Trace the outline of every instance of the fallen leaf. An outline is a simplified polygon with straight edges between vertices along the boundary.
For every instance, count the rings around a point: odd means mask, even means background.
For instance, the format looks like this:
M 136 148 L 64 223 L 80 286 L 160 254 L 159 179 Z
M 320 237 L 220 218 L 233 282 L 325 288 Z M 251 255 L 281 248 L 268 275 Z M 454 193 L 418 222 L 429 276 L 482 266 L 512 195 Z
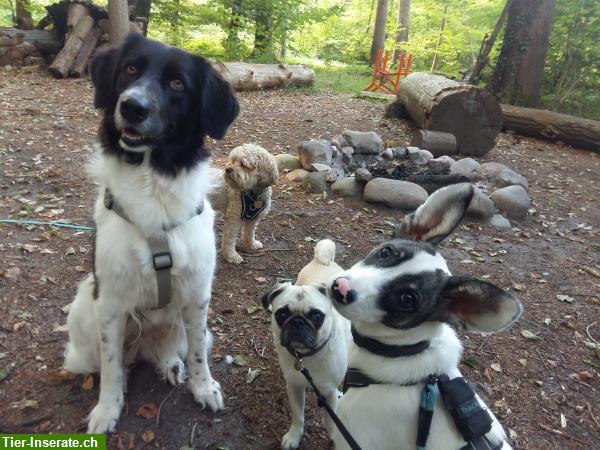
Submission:
M 239 354 L 233 356 L 233 361 L 232 359 L 233 364 L 235 364 L 239 366 L 245 366 L 248 364 L 246 359 L 243 355 Z
M 13 332 L 17 332 L 21 330 L 27 323 L 26 321 L 22 321 L 15 323 L 13 326 Z
M 600 271 L 599 271 L 587 266 L 583 266 L 582 269 L 584 271 L 597 278 L 600 278 Z
M 70 247 L 66 250 L 65 255 L 69 256 L 67 255 L 72 255 L 76 253 L 75 249 L 72 247 Z
M 82 390 L 92 390 L 94 386 L 94 379 L 92 374 L 88 374 L 84 376 L 84 380 L 81 386 Z
M 6 357 L 8 355 L 4 352 L 0 352 L 0 359 L 2 359 Z
M 55 252 L 47 248 L 45 248 L 40 251 L 41 254 L 54 254 Z
M 255 369 L 253 370 L 249 368 L 245 378 L 247 384 L 251 384 L 260 374 L 262 372 L 260 368 Z
M 8 371 L 6 369 L 2 368 L 0 368 L 0 381 L 2 381 L 8 377 Z
M 13 266 L 14 267 L 10 267 L 4 271 L 4 276 L 7 278 L 13 279 L 20 275 L 20 271 L 21 272 L 19 267 Z
M 28 408 L 38 409 L 39 407 L 39 402 L 36 400 L 31 400 L 25 399 L 20 401 L 14 402 L 10 405 L 12 409 L 17 409 L 22 410 Z
M 264 277 L 260 276 L 259 277 L 255 277 L 254 280 L 259 283 L 264 283 L 268 280 Z
M 576 300 L 574 298 L 567 295 L 562 294 L 558 294 L 557 296 L 556 294 L 557 299 L 562 302 L 572 303 Z
M 544 324 L 546 325 L 550 325 L 551 321 L 551 318 L 545 318 L 544 320 Z
M 85 273 L 89 273 L 92 271 L 90 266 L 86 265 L 77 265 L 79 266 L 75 266 L 76 271 L 79 272 Z
M 594 375 L 588 371 L 583 371 L 578 373 L 579 378 L 583 381 L 590 382 L 594 380 Z
M 157 416 L 158 412 L 158 405 L 154 402 L 150 403 L 144 404 L 140 406 L 136 413 L 136 415 L 142 417 L 146 419 L 151 419 Z
M 513 284 L 513 286 L 512 286 L 515 291 L 522 292 L 526 290 L 526 287 L 522 284 Z
M 36 246 L 29 244 L 24 244 L 23 246 L 22 244 L 22 249 L 26 252 L 31 253 L 35 250 Z
M 466 356 L 463 360 L 463 363 L 474 369 L 479 369 L 481 365 L 481 364 L 477 358 L 473 356 L 469 355 L 470 356 Z
M 246 310 L 249 315 L 252 315 L 256 313 L 261 310 L 261 307 L 254 305 L 249 305 L 245 307 Z
M 65 325 L 55 325 L 53 329 L 52 330 L 53 333 L 57 333 L 66 332 L 68 331 L 67 324 L 63 324 Z
M 64 368 L 60 368 L 55 370 L 49 371 L 47 374 L 49 380 L 53 382 L 57 382 L 68 381 L 74 380 L 76 378 L 76 374 L 70 372 Z
M 528 330 L 522 330 L 521 333 L 522 336 L 529 340 L 542 340 L 542 338 L 541 338 L 530 331 Z
M 151 430 L 144 430 L 141 434 L 141 438 L 145 443 L 149 443 L 155 440 L 155 433 Z
M 527 359 L 523 358 L 519 358 L 518 360 L 520 364 L 524 367 L 528 366 L 527 365 Z
M 543 385 L 543 381 L 536 379 L 532 378 L 528 378 L 527 380 L 529 384 L 535 385 L 539 387 L 542 387 Z
M 490 366 L 494 371 L 499 373 L 502 372 L 502 369 L 500 364 L 498 363 L 491 363 Z

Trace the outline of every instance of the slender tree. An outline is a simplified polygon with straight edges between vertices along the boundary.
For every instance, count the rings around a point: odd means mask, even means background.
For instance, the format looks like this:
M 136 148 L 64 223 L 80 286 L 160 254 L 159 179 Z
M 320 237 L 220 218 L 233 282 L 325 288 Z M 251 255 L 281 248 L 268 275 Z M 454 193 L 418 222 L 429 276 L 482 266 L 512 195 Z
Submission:
M 25 30 L 29 30 L 33 29 L 33 22 L 31 12 L 31 7 L 30 0 L 16 0 L 16 24 L 17 28 Z
M 538 106 L 541 95 L 545 60 L 548 48 L 549 39 L 555 7 L 555 0 L 513 0 L 508 9 L 508 18 L 503 42 L 499 57 L 495 67 L 489 88 L 501 101 L 517 105 L 534 107 Z
M 370 55 L 370 65 L 374 64 L 377 56 L 378 50 L 384 48 L 386 26 L 388 14 L 389 0 L 378 0 L 376 16 Z
M 127 0 L 108 0 L 108 12 L 110 25 L 109 40 L 111 46 L 117 46 L 122 42 L 129 31 L 129 17 Z
M 409 34 L 410 20 L 411 0 L 398 0 L 397 20 L 396 47 L 393 54 L 393 61 L 396 62 L 399 60 L 401 52 L 400 48 L 402 43 L 408 41 Z
M 444 7 L 441 25 L 434 53 L 431 67 L 430 72 L 434 71 L 436 65 L 439 48 L 441 44 L 446 23 L 446 19 L 449 2 L 449 0 L 446 0 Z

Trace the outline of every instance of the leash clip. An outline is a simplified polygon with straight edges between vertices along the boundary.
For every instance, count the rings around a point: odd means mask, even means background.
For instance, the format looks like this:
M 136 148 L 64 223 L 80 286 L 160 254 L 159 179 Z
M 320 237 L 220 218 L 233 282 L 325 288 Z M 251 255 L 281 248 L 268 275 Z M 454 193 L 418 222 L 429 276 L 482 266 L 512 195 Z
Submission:
M 304 369 L 303 363 L 303 359 L 298 353 L 296 350 L 291 350 L 293 351 L 293 355 L 295 359 L 294 366 L 296 370 L 301 371 Z

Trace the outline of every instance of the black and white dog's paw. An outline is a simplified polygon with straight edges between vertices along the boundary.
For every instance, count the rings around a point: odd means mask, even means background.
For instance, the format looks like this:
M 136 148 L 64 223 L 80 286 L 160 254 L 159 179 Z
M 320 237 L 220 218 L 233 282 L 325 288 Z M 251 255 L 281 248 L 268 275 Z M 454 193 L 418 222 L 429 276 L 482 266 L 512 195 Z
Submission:
M 201 404 L 203 408 L 208 407 L 214 412 L 224 409 L 224 402 L 222 390 L 220 384 L 210 377 L 206 381 L 198 383 L 190 382 L 190 389 L 193 394 L 196 401 Z
M 298 448 L 303 434 L 303 428 L 292 425 L 287 433 L 283 437 L 281 443 L 281 448 L 284 450 L 293 450 Z
M 186 377 L 185 374 L 185 366 L 182 360 L 178 357 L 167 362 L 165 369 L 164 377 L 168 380 L 171 385 L 176 386 L 185 382 Z
M 119 404 L 106 402 L 103 403 L 99 402 L 90 413 L 88 417 L 88 425 L 87 434 L 102 434 L 115 431 L 116 425 L 120 417 L 121 407 Z

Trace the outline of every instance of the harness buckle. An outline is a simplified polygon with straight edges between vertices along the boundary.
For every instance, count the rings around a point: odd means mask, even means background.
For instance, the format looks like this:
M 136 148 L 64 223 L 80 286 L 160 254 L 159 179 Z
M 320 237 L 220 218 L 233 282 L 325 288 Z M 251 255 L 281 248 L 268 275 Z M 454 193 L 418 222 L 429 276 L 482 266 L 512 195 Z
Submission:
M 153 263 L 155 271 L 161 270 L 168 269 L 172 267 L 172 260 L 170 252 L 166 251 L 167 252 L 159 252 L 153 254 Z

